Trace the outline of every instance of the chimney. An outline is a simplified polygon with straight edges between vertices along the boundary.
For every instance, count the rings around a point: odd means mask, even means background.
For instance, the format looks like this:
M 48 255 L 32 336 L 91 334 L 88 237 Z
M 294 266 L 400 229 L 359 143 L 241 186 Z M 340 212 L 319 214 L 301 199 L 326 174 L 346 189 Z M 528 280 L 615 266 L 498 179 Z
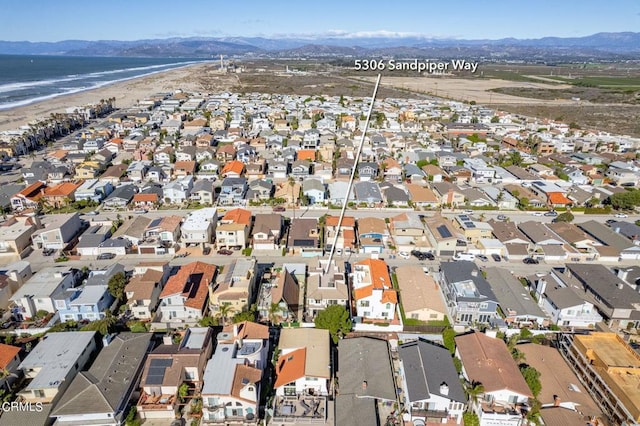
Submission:
M 624 283 L 618 283 L 617 286 L 618 289 L 622 290 L 624 287 Z
M 446 396 L 449 394 L 449 389 L 448 385 L 444 382 L 440 384 L 440 394 Z
M 616 227 L 614 230 L 615 232 L 619 234 L 620 232 L 620 227 Z
M 617 272 L 617 276 L 621 279 L 625 281 L 627 280 L 627 278 L 629 270 L 627 270 L 620 268 Z
M 173 341 L 172 340 L 172 336 L 169 334 L 165 334 L 163 337 L 163 344 L 166 345 L 172 345 Z
M 102 339 L 102 341 L 103 347 L 107 347 L 110 343 L 112 340 L 114 336 L 113 334 L 106 334 Z
M 560 399 L 558 396 L 559 395 L 554 395 L 554 401 L 553 406 L 555 407 L 559 407 L 560 405 L 561 400 Z
M 365 390 L 367 389 L 367 381 L 363 381 L 362 384 L 362 389 Z
M 471 271 L 471 276 L 473 277 L 477 277 L 478 275 L 478 271 L 479 270 L 475 269 Z
M 238 334 L 238 326 L 239 325 L 235 324 L 233 326 L 233 335 L 235 338 Z

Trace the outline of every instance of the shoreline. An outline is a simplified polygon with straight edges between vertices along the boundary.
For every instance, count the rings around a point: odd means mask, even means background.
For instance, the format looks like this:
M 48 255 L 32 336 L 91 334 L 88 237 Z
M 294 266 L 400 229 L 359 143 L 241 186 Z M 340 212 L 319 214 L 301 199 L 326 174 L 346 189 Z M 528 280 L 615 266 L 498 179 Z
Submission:
M 49 99 L 26 105 L 0 111 L 0 131 L 14 130 L 36 119 L 48 117 L 52 113 L 63 112 L 69 107 L 86 105 L 107 98 L 115 97 L 116 101 L 115 105 L 118 109 L 132 107 L 139 100 L 158 92 L 181 90 L 197 92 L 203 91 L 202 82 L 197 76 L 209 74 L 212 63 L 208 62 L 187 65 L 169 70 L 161 71 L 108 84 L 101 87 L 85 90 L 80 92 L 62 95 Z M 220 78 L 225 75 L 219 74 Z

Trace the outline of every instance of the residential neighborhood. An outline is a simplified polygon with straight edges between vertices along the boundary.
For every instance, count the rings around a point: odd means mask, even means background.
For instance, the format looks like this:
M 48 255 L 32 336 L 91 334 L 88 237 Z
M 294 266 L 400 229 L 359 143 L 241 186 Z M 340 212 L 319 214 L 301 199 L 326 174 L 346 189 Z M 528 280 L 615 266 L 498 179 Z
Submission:
M 131 108 L 108 110 L 80 129 L 52 139 L 57 121 L 40 121 L 18 132 L 0 132 L 0 152 L 22 166 L 0 189 L 3 213 L 0 223 L 0 396 L 4 401 L 39 404 L 33 412 L 2 411 L 0 425 L 30 424 L 59 425 L 351 424 L 422 425 L 630 425 L 640 423 L 640 185 L 639 138 L 569 127 L 560 120 L 537 119 L 469 103 L 430 97 L 377 99 L 375 120 L 365 129 L 368 100 L 347 96 L 309 96 L 247 92 L 193 93 L 177 90 L 152 94 Z M 543 358 L 558 364 L 559 378 L 544 365 Z

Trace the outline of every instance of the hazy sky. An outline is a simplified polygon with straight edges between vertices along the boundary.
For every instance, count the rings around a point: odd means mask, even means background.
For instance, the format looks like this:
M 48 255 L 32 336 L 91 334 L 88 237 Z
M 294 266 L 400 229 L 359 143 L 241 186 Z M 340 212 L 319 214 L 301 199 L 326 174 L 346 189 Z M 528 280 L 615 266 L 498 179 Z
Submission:
M 640 31 L 640 2 L 636 0 L 599 1 L 589 0 L 533 0 L 375 1 L 321 0 L 307 1 L 262 0 L 258 1 L 165 0 L 1 0 L 0 40 L 23 41 L 55 41 L 71 39 L 96 40 L 133 40 L 137 39 L 197 36 L 304 36 L 338 34 L 384 34 L 407 33 L 435 37 L 479 39 L 484 38 L 494 39 L 507 37 L 534 38 L 549 36 L 571 37 L 588 35 L 599 32 Z

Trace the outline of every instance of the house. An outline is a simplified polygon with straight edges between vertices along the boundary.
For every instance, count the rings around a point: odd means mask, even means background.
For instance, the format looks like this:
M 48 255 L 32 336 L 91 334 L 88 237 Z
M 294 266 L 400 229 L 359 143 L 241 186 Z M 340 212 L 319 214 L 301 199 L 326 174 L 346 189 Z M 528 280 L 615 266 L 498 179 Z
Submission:
M 159 205 L 161 200 L 157 193 L 136 193 L 132 199 L 132 206 L 136 209 L 155 209 Z
M 334 304 L 341 305 L 347 307 L 349 291 L 346 282 L 346 274 L 342 263 L 334 260 L 328 265 L 326 260 L 319 260 L 318 268 L 310 272 L 306 282 L 306 307 L 305 316 L 313 318 L 321 311 Z
M 78 372 L 91 360 L 96 349 L 96 331 L 71 331 L 67 332 L 49 333 L 34 347 L 20 364 L 18 368 L 23 372 L 26 379 L 30 379 L 29 384 L 18 393 L 23 401 L 32 403 L 53 404 L 59 399 L 71 383 Z
M 291 175 L 295 178 L 302 180 L 310 176 L 312 172 L 312 162 L 305 160 L 297 160 L 292 163 L 291 169 Z
M 523 421 L 523 413 L 533 395 L 514 361 L 508 348 L 502 340 L 477 332 L 473 332 L 455 337 L 456 349 L 456 356 L 463 362 L 462 374 L 468 383 L 482 384 L 483 389 L 482 394 L 475 400 L 469 400 L 470 409 L 476 413 L 482 426 L 497 424 L 512 426 L 520 426 Z
M 324 329 L 306 328 L 284 328 L 280 334 L 278 345 L 280 353 L 276 363 L 276 380 L 274 384 L 276 395 L 285 400 L 295 400 L 299 398 L 308 398 L 307 402 L 315 396 L 321 402 L 326 411 L 326 399 L 328 395 L 328 383 L 331 376 L 330 369 L 329 331 Z
M 243 205 L 246 198 L 246 193 L 248 189 L 247 180 L 243 177 L 226 177 L 222 182 L 218 200 L 218 204 L 223 205 Z
M 324 204 L 325 200 L 326 191 L 325 186 L 322 181 L 314 178 L 310 178 L 304 180 L 302 184 L 302 191 L 304 195 L 308 198 L 310 205 L 319 204 Z
M 242 177 L 245 171 L 245 165 L 240 161 L 234 160 L 226 163 L 221 171 L 221 176 L 225 178 L 238 178 Z
M 402 382 L 402 387 L 405 394 L 408 411 L 405 420 L 410 420 L 415 424 L 419 422 L 430 422 L 462 424 L 462 416 L 466 408 L 467 399 L 461 384 L 449 351 L 445 348 L 420 338 L 416 341 L 402 344 L 398 348 L 398 352 Z
M 262 321 L 281 322 L 293 322 L 301 319 L 303 304 L 301 298 L 300 286 L 295 277 L 285 268 L 284 269 L 271 274 L 270 281 L 268 285 L 261 286 L 257 302 L 258 313 Z
M 323 251 L 319 247 L 319 240 L 318 223 L 317 219 L 297 218 L 291 221 L 287 244 L 289 251 L 298 252 L 303 256 L 313 256 L 321 253 Z
M 212 328 L 206 327 L 188 327 L 177 343 L 173 341 L 171 335 L 164 336 L 163 343 L 148 354 L 143 368 L 140 383 L 140 396 L 137 401 L 136 408 L 138 415 L 141 419 L 152 419 L 156 421 L 163 419 L 168 422 L 174 419 L 179 403 L 178 388 L 184 383 L 196 392 L 201 391 L 205 367 L 212 353 L 214 344 Z
M 46 187 L 40 199 L 43 204 L 56 209 L 68 206 L 71 202 L 75 201 L 75 192 L 80 185 L 80 183 L 64 182 L 50 187 Z
M 389 219 L 389 228 L 396 248 L 401 251 L 410 251 L 416 249 L 421 249 L 424 251 L 431 248 L 426 241 L 425 232 L 425 227 L 419 218 L 414 215 L 410 215 L 406 213 L 402 213 Z
M 5 264 L 19 260 L 29 255 L 31 251 L 31 239 L 33 234 L 36 230 L 37 219 L 24 216 L 16 216 L 8 218 L 0 224 L 0 263 Z
M 466 241 L 476 245 L 480 240 L 490 238 L 492 237 L 492 229 L 491 225 L 485 222 L 473 220 L 472 216 L 464 214 L 454 216 L 454 223 Z
M 134 161 L 129 164 L 126 170 L 127 175 L 131 181 L 135 182 L 139 182 L 145 180 L 146 175 L 147 171 L 151 164 L 150 161 L 145 160 L 143 161 Z
M 18 211 L 30 208 L 37 208 L 40 200 L 46 187 L 46 184 L 40 181 L 36 181 L 23 189 L 11 197 L 11 208 Z
M 168 263 L 163 263 L 157 266 L 143 267 L 137 267 L 136 270 L 142 269 L 140 272 L 133 275 L 125 287 L 125 291 L 127 298 L 127 303 L 132 315 L 136 318 L 144 320 L 151 320 L 159 303 L 160 294 L 166 281 L 166 277 L 168 272 Z
M 253 227 L 252 235 L 252 245 L 254 250 L 277 250 L 280 246 L 280 240 L 282 236 L 283 224 L 283 217 L 279 214 L 256 214 Z
M 106 225 L 94 225 L 91 226 L 79 236 L 79 240 L 75 247 L 76 253 L 81 256 L 97 256 L 99 253 L 99 248 L 101 243 L 111 236 L 112 226 Z
M 367 206 L 380 206 L 383 201 L 382 192 L 381 194 L 380 188 L 376 182 L 366 181 L 362 181 L 354 183 L 353 190 L 356 202 L 360 204 L 364 204 Z
M 367 181 L 372 180 L 377 178 L 379 169 L 379 165 L 377 163 L 369 162 L 359 162 L 356 168 L 357 170 L 358 177 L 360 181 Z
M 96 161 L 85 161 L 75 167 L 75 172 L 74 179 L 92 179 L 97 178 L 100 174 L 102 168 L 100 164 Z
M 60 291 L 74 287 L 79 280 L 79 276 L 78 271 L 59 267 L 49 267 L 40 270 L 16 291 L 10 299 L 15 305 L 12 311 L 14 315 L 20 319 L 30 319 L 34 317 L 38 311 L 44 311 L 55 314 L 56 310 L 53 299 L 53 295 Z
M 288 161 L 284 160 L 277 160 L 271 161 L 268 165 L 268 175 L 275 179 L 286 179 L 288 175 L 289 171 L 289 165 Z
M 353 297 L 356 307 L 357 316 L 365 320 L 377 320 L 389 321 L 396 320 L 395 311 L 398 300 L 397 292 L 393 288 L 386 263 L 382 260 L 378 259 L 367 259 L 354 264 L 351 276 L 351 281 L 353 288 Z
M 640 168 L 629 162 L 626 163 L 621 161 L 614 161 L 610 163 L 605 176 L 615 183 L 619 186 L 637 186 L 640 181 Z
M 448 182 L 433 182 L 431 185 L 433 191 L 439 199 L 440 204 L 447 205 L 453 207 L 464 205 L 465 201 L 465 197 L 463 192 L 459 189 L 457 185 L 452 184 Z
M 325 250 L 331 250 L 335 242 L 335 247 L 339 249 L 347 250 L 351 252 L 355 251 L 356 245 L 356 226 L 355 218 L 351 216 L 344 216 L 338 228 L 340 216 L 327 216 L 325 219 L 325 227 L 324 225 L 325 234 L 324 238 L 325 244 Z
M 349 184 L 345 181 L 335 181 L 328 184 L 329 202 L 334 205 L 342 206 L 345 201 L 345 198 L 347 198 L 347 192 Z M 356 199 L 352 188 L 350 193 L 348 199 L 352 201 Z
M 173 215 L 154 219 L 147 225 L 144 231 L 144 239 L 145 241 L 157 239 L 162 242 L 173 244 L 178 242 L 180 235 L 180 225 L 183 219 L 181 216 Z
M 490 267 L 485 269 L 487 281 L 491 283 L 491 288 L 505 317 L 505 323 L 519 327 L 534 325 L 543 326 L 547 321 L 547 316 L 530 296 L 522 291 L 522 285 L 518 279 L 512 273 L 506 269 L 495 267 Z
M 53 215 L 48 215 L 42 218 L 43 228 L 36 230 L 32 235 L 32 239 L 34 246 L 38 249 L 49 249 L 60 250 L 64 249 L 75 241 L 85 227 L 84 223 L 80 217 L 79 213 L 74 213 Z
M 180 230 L 181 234 L 181 241 L 185 244 L 200 244 L 204 245 L 212 243 L 212 238 L 215 234 L 214 232 L 217 220 L 217 210 L 214 208 L 204 208 L 190 212 L 183 222 Z
M 460 235 L 450 222 L 446 219 L 439 215 L 435 215 L 425 219 L 424 222 L 426 230 L 426 236 L 429 243 L 432 248 L 435 255 L 440 256 L 452 256 L 457 252 L 466 250 L 466 243 L 464 236 Z
M 409 194 L 402 185 L 395 186 L 390 183 L 386 181 L 378 185 L 383 195 L 384 200 L 387 204 L 387 206 L 404 207 L 408 207 L 411 199 Z
M 123 223 L 114 233 L 112 237 L 115 239 L 122 238 L 130 241 L 132 245 L 139 245 L 145 238 L 145 230 L 151 224 L 152 219 L 145 215 L 137 215 L 132 219 L 126 219 Z
M 203 377 L 203 386 L 201 392 L 203 404 L 203 423 L 255 423 L 259 412 L 261 378 L 266 365 L 266 360 L 269 349 L 269 331 L 267 326 L 245 321 L 225 328 L 217 337 L 217 347 L 212 357 L 207 363 Z
M 273 198 L 274 189 L 274 185 L 270 180 L 262 179 L 258 179 L 250 182 L 249 184 L 249 188 L 246 193 L 246 199 L 250 201 L 264 201 Z
M 477 323 L 488 324 L 499 317 L 497 299 L 489 283 L 482 275 L 474 262 L 460 260 L 441 263 L 441 285 L 449 311 L 449 316 L 453 323 L 463 325 Z
M 169 204 L 181 204 L 187 202 L 191 195 L 191 191 L 193 187 L 193 176 L 191 175 L 180 177 L 173 181 L 168 183 L 163 186 L 163 200 Z
M 103 201 L 103 205 L 105 209 L 114 210 L 121 209 L 125 209 L 128 204 L 130 203 L 134 196 L 138 191 L 137 186 L 130 184 L 125 184 L 115 188 Z
M 384 219 L 371 217 L 367 217 L 358 219 L 358 241 L 360 248 L 360 252 L 365 253 L 382 253 L 390 236 L 390 234 Z
M 570 263 L 566 265 L 568 270 L 582 287 L 584 293 L 588 301 L 592 303 L 603 317 L 607 325 L 614 330 L 626 329 L 629 325 L 637 328 L 640 321 L 639 315 L 640 309 L 640 294 L 602 264 L 582 264 Z
M 18 368 L 21 361 L 20 353 L 22 348 L 14 346 L 0 343 L 0 371 L 9 373 L 0 378 L 0 386 L 4 389 L 12 388 L 11 387 L 19 377 L 18 372 L 19 372 Z
M 337 375 L 340 385 L 340 392 L 336 395 L 335 406 L 335 421 L 338 426 L 351 426 L 384 424 L 386 419 L 379 417 L 379 407 L 393 404 L 397 402 L 397 388 L 394 376 L 389 346 L 386 340 L 364 337 L 341 339 L 338 344 L 338 370 Z
M 354 159 L 350 158 L 342 157 L 336 161 L 336 176 L 335 176 L 337 180 L 348 180 L 352 173 L 355 163 Z
M 568 275 L 566 271 L 562 273 L 554 269 L 549 275 L 537 278 L 533 283 L 538 300 L 538 304 L 550 317 L 552 322 L 557 325 L 563 327 L 571 327 L 582 328 L 595 327 L 595 325 L 603 320 L 602 316 L 598 313 L 593 303 L 587 301 L 583 294 L 582 288 L 576 280 Z
M 635 424 L 640 423 L 640 361 L 637 354 L 631 346 L 615 333 L 605 332 L 592 332 L 588 334 L 563 334 L 560 339 L 559 350 L 588 392 L 594 399 L 608 420 L 615 424 Z
M 227 212 L 219 221 L 216 228 L 216 244 L 217 248 L 242 249 L 246 248 L 248 245 L 252 220 L 251 212 L 247 210 L 237 208 Z
M 605 255 L 609 254 L 610 260 L 617 261 L 618 259 L 627 260 L 636 260 L 640 259 L 640 253 L 637 246 L 629 239 L 616 231 L 617 227 L 612 229 L 597 221 L 592 220 L 578 224 L 579 228 L 586 232 L 590 236 L 596 239 L 602 246 L 593 246 L 598 252 L 600 260 L 605 260 Z
M 90 272 L 88 277 L 81 286 L 68 289 L 60 289 L 52 295 L 61 322 L 72 321 L 92 321 L 102 319 L 106 316 L 106 311 L 111 310 L 115 298 L 110 294 L 108 287 L 108 283 L 111 278 L 117 274 L 125 274 L 124 268 L 120 263 L 116 263 L 103 270 L 95 270 Z
M 254 258 L 240 258 L 232 262 L 225 270 L 224 276 L 219 276 L 217 281 L 209 287 L 209 297 L 212 314 L 218 313 L 222 305 L 229 305 L 229 309 L 233 312 L 240 312 L 249 308 L 256 298 L 256 268 L 257 260 Z
M 75 201 L 92 201 L 99 203 L 113 191 L 113 185 L 108 182 L 102 182 L 97 179 L 88 179 L 81 184 L 75 191 Z
M 140 377 L 146 357 L 152 346 L 150 333 L 121 333 L 115 336 L 107 338 L 107 345 L 100 352 L 88 370 L 79 372 L 71 382 L 51 413 L 50 417 L 56 418 L 56 424 L 70 426 L 84 426 L 93 422 L 100 421 L 102 425 L 119 426 L 127 414 L 126 410 L 130 399 Z
M 198 262 L 192 262 L 185 265 L 180 266 L 178 272 L 169 278 L 161 293 L 158 320 L 163 323 L 195 324 L 204 317 L 208 309 L 208 287 L 214 282 L 217 272 L 217 266 Z
M 416 207 L 427 208 L 437 208 L 440 204 L 440 200 L 436 194 L 429 188 L 421 185 L 411 183 L 413 184 L 405 184 L 410 197 L 411 201 Z
M 395 271 L 399 288 L 400 298 L 406 318 L 423 321 L 444 321 L 448 314 L 440 288 L 437 282 L 429 275 L 424 272 L 421 266 L 417 265 L 398 266 Z

